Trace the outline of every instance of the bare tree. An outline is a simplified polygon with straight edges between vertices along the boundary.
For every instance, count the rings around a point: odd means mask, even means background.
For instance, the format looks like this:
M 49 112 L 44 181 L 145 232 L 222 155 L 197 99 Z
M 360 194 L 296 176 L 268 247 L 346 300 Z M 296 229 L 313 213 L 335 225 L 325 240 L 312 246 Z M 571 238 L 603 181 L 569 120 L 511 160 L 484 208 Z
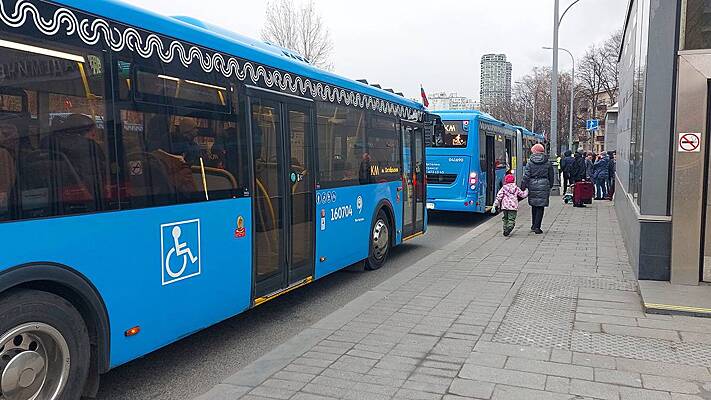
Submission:
M 317 10 L 313 0 L 309 0 L 297 6 L 293 0 L 270 0 L 267 5 L 265 24 L 261 31 L 261 38 L 270 43 L 289 49 L 298 53 L 313 65 L 326 69 L 332 69 L 330 58 L 333 49 L 333 45 L 329 31 Z
M 602 45 L 599 49 L 601 66 L 600 71 L 600 79 L 611 100 L 611 104 L 616 103 L 619 90 L 619 73 L 617 61 L 623 38 L 623 30 L 618 30 L 611 35 Z

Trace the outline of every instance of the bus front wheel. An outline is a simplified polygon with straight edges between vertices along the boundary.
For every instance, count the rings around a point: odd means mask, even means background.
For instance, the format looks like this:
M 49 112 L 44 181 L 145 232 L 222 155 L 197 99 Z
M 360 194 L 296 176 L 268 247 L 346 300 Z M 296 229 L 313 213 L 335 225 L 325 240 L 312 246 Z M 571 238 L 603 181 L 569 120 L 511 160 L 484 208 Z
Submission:
M 382 267 L 386 260 L 389 252 L 391 239 L 391 230 L 387 216 L 384 210 L 381 209 L 378 213 L 372 227 L 369 244 L 369 255 L 365 266 L 367 270 L 376 270 Z
M 88 332 L 80 313 L 65 299 L 50 293 L 32 290 L 22 290 L 8 293 L 0 299 L 0 398 L 11 400 L 32 400 L 36 399 L 59 400 L 79 400 L 89 371 L 90 349 Z

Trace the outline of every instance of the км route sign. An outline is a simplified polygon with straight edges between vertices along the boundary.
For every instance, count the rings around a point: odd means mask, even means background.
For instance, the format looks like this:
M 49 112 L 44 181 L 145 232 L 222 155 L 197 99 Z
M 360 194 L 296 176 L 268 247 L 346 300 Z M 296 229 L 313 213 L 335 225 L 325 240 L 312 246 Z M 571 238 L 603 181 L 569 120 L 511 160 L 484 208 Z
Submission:
M 586 120 L 586 129 L 589 131 L 597 131 L 599 128 L 599 120 L 597 119 L 589 119 L 591 120 Z
M 678 152 L 701 152 L 701 133 L 682 133 L 684 132 L 678 134 Z

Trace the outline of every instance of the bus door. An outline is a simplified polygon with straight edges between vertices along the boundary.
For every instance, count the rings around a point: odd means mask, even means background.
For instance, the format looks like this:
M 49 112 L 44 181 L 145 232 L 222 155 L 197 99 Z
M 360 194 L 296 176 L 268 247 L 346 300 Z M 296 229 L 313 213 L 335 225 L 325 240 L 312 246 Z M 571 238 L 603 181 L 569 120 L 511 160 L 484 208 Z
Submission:
M 520 185 L 521 180 L 523 176 L 524 152 L 523 154 L 523 137 L 521 129 L 516 129 L 516 149 L 512 161 L 512 169 L 515 171 L 517 182 Z
M 254 304 L 257 305 L 274 297 L 284 291 L 311 281 L 314 269 L 315 235 L 315 202 L 313 128 L 314 102 L 263 92 L 253 87 L 248 91 L 250 123 L 254 163 L 254 194 L 253 198 L 254 244 Z
M 506 136 L 505 141 L 506 160 L 507 164 L 507 170 L 506 172 L 512 171 L 514 170 L 513 159 L 512 157 L 514 157 L 513 148 L 512 138 Z
M 402 120 L 401 126 L 402 138 L 403 182 L 403 191 L 402 195 L 403 203 L 403 238 L 407 238 L 420 233 L 424 232 L 425 203 L 426 195 L 425 172 L 425 163 L 424 156 L 425 152 L 424 137 L 424 130 L 422 124 L 416 124 Z
M 492 205 L 496 194 L 496 181 L 495 150 L 495 137 L 492 135 L 486 135 L 485 149 L 486 181 L 486 206 Z

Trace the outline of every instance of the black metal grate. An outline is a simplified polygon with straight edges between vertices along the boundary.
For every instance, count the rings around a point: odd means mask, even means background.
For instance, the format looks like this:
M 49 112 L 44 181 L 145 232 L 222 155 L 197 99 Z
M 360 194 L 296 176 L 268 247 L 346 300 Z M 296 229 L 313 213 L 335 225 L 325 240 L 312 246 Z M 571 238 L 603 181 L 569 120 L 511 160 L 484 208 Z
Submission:
M 427 184 L 451 184 L 455 182 L 457 178 L 457 174 L 427 174 Z

